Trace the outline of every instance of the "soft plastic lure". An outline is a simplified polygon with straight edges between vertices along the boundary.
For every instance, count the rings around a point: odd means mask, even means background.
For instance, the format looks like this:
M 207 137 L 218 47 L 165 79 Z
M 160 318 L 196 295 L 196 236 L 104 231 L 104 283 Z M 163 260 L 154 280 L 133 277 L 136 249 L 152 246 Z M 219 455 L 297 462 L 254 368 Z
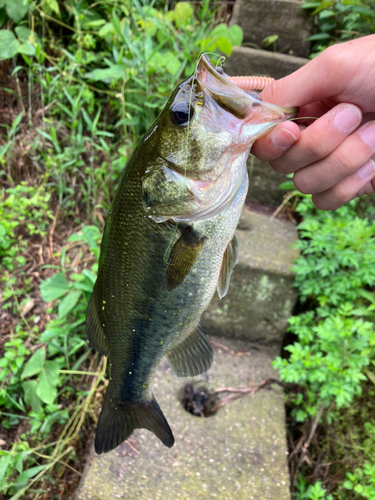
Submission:
M 226 79 L 241 89 L 245 91 L 254 90 L 263 90 L 266 86 L 275 81 L 274 78 L 265 77 L 243 76 L 234 76 L 232 77 L 225 75 Z

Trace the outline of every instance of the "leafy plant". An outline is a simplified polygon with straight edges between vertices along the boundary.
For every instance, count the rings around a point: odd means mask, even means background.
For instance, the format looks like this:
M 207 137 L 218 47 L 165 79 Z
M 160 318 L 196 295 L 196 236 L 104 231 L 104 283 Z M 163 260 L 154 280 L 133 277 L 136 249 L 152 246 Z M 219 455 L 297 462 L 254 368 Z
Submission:
M 326 495 L 326 489 L 322 485 L 321 481 L 317 481 L 314 485 L 308 485 L 302 476 L 299 476 L 299 480 L 296 486 L 296 491 L 294 495 L 294 500 L 334 500 L 331 494 Z
M 305 0 L 300 8 L 311 9 L 311 14 L 315 20 L 316 33 L 309 37 L 308 40 L 314 42 L 310 57 L 313 58 L 329 46 L 335 43 L 375 33 L 375 4 L 374 0 L 329 0 L 309 1 Z
M 4 356 L 0 361 L 0 394 L 1 422 L 3 427 L 8 429 L 19 424 L 20 419 L 28 421 L 28 430 L 21 442 L 15 443 L 9 452 L 0 452 L 0 490 L 16 495 L 25 488 L 29 480 L 46 469 L 49 462 L 42 464 L 35 458 L 35 450 L 39 450 L 38 442 L 52 433 L 55 425 L 69 423 L 69 412 L 66 408 L 66 400 L 76 391 L 71 377 L 82 372 L 77 371 L 90 353 L 83 330 L 87 305 L 95 281 L 99 251 L 100 234 L 96 226 L 84 226 L 81 233 L 74 233 L 69 239 L 72 249 L 73 245 L 87 246 L 94 257 L 94 262 L 90 269 L 84 269 L 79 274 L 69 267 L 70 260 L 64 248 L 61 257 L 61 271 L 41 283 L 41 295 L 48 303 L 60 298 L 57 317 L 51 321 L 44 332 L 39 337 L 34 352 L 30 356 L 30 350 L 24 347 L 24 339 L 27 333 L 19 329 L 17 336 L 4 344 L 5 351 Z M 28 444 L 31 440 L 38 445 L 32 450 Z

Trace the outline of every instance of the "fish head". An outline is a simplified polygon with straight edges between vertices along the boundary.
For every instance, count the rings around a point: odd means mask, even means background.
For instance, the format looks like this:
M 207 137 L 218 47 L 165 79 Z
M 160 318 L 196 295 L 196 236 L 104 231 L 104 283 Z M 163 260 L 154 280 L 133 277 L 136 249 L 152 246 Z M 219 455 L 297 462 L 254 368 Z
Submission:
M 221 71 L 213 65 L 206 56 L 202 55 L 193 75 L 178 85 L 154 126 L 153 155 L 154 160 L 146 172 L 143 187 L 144 195 L 143 204 L 147 214 L 159 223 L 169 219 L 180 220 L 200 220 L 211 217 L 227 208 L 239 187 L 246 172 L 246 160 L 253 142 L 279 123 L 297 115 L 297 108 L 286 109 L 269 103 L 262 102 L 259 94 L 246 92 L 229 81 Z

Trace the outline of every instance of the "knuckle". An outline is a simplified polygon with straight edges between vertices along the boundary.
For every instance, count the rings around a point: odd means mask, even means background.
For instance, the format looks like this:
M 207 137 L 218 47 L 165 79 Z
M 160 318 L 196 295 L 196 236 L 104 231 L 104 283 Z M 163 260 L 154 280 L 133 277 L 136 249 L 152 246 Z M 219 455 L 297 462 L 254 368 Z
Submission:
M 314 158 L 318 158 L 319 159 L 324 157 L 327 156 L 327 150 L 326 152 L 325 142 L 323 139 L 322 134 L 317 131 L 313 132 L 315 133 L 310 134 L 309 140 L 306 145 L 307 148 L 309 152 Z
M 337 184 L 331 188 L 331 196 L 340 206 L 349 201 L 352 199 L 355 193 L 351 193 L 346 189 L 345 189 L 341 183 Z
M 342 174 L 343 172 L 346 174 L 351 174 L 353 170 L 353 166 L 348 159 L 345 153 L 338 148 L 335 153 L 334 158 L 335 165 L 337 170 Z
M 269 162 L 271 166 L 277 173 L 282 174 L 286 173 L 285 164 L 284 166 L 283 162 L 277 160 L 273 160 Z

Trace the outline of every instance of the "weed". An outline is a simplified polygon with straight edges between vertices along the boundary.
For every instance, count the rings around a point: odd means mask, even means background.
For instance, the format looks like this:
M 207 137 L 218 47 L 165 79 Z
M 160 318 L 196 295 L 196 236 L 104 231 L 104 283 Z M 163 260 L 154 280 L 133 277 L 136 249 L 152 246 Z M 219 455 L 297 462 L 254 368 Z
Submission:
M 375 33 L 375 4 L 374 0 L 329 0 L 309 1 L 305 0 L 300 8 L 309 9 L 315 20 L 316 32 L 306 40 L 314 42 L 311 53 L 310 58 L 315 57 L 329 46 L 336 43 Z

